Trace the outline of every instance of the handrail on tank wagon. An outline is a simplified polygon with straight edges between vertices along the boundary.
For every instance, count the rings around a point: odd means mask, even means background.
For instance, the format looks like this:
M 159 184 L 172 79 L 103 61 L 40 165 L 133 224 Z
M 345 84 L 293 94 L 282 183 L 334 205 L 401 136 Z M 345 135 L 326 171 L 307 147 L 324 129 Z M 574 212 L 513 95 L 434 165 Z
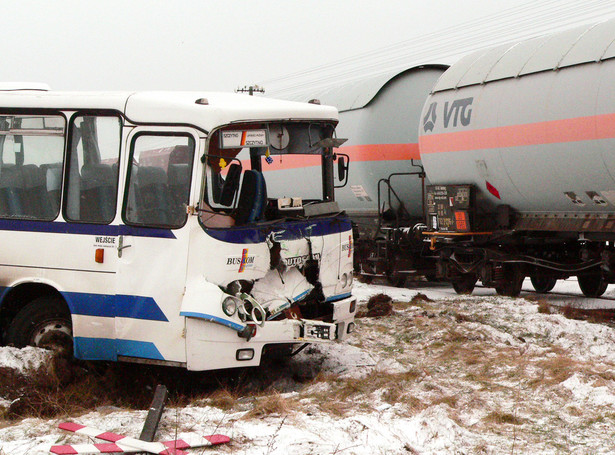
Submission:
M 399 204 L 400 210 L 395 212 L 396 220 L 396 227 L 399 227 L 400 212 L 403 210 L 410 219 L 411 217 L 402 200 L 392 187 L 390 181 L 393 177 L 400 176 L 409 176 L 416 175 L 421 178 L 421 188 L 422 192 L 421 197 L 423 208 L 423 219 L 425 219 L 425 206 L 424 202 L 425 198 L 425 178 L 426 176 L 422 165 L 414 163 L 414 159 L 411 159 L 411 166 L 420 168 L 420 171 L 403 173 L 392 173 L 386 178 L 381 178 L 378 182 L 377 188 L 378 198 L 378 225 L 374 235 L 375 239 L 380 232 L 382 227 L 383 217 L 383 209 L 384 205 L 381 206 L 381 184 L 385 183 L 388 189 L 387 198 L 390 209 L 392 206 L 392 200 L 391 195 L 394 196 Z
M 421 172 L 395 172 L 387 177 L 378 180 L 378 227 L 374 235 L 375 239 L 382 228 L 384 208 L 384 203 L 381 207 L 380 201 L 381 203 L 382 195 L 381 189 L 383 182 L 387 187 L 387 198 L 390 209 L 393 205 L 392 195 L 393 195 L 399 204 L 399 210 L 395 210 L 395 227 L 399 227 L 400 213 L 404 211 L 409 219 L 411 216 L 400 197 L 391 185 L 391 178 L 406 175 L 417 175 L 421 177 L 422 183 L 422 199 L 425 200 L 425 174 Z

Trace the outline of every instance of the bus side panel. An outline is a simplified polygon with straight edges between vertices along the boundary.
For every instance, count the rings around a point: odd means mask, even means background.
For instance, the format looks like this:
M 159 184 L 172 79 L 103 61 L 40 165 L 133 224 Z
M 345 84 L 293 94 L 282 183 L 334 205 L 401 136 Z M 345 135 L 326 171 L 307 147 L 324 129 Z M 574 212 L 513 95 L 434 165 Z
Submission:
M 34 283 L 44 284 L 57 291 L 64 297 L 72 316 L 75 356 L 79 358 L 115 360 L 116 356 L 113 344 L 115 337 L 113 317 L 115 310 L 115 270 L 117 266 L 117 252 L 115 248 L 115 236 L 109 234 L 109 227 L 87 226 L 61 222 L 36 222 L 20 220 L 0 220 L 0 229 L 3 233 L 3 247 L 0 253 L 0 286 L 10 289 L 23 284 Z M 93 350 L 84 346 L 97 339 L 103 340 L 107 348 Z M 96 249 L 103 249 L 103 262 L 96 262 Z M 18 302 L 21 307 L 25 306 L 29 301 Z
M 118 341 L 118 355 L 176 362 L 185 362 L 184 318 L 179 314 L 182 300 L 185 290 L 189 232 L 191 228 L 189 219 L 187 225 L 180 229 L 168 230 L 152 230 L 150 234 L 144 229 L 141 235 L 125 235 L 122 243 L 129 246 L 122 250 L 122 256 L 119 260 L 117 279 L 117 308 L 115 324 Z

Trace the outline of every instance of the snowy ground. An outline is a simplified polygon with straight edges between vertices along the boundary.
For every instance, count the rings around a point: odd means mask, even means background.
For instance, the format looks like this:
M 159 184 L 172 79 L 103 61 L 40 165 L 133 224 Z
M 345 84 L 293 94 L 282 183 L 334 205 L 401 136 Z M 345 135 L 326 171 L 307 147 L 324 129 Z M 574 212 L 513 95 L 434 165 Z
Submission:
M 472 296 L 459 297 L 448 287 L 424 283 L 419 287 L 400 289 L 383 286 L 356 284 L 355 293 L 364 304 L 371 295 L 384 292 L 394 300 L 394 313 L 386 317 L 357 319 L 357 330 L 347 343 L 309 348 L 292 360 L 289 370 L 314 369 L 317 378 L 297 385 L 294 392 L 272 392 L 255 396 L 204 399 L 183 408 L 167 408 L 160 425 L 159 438 L 173 438 L 176 432 L 223 433 L 233 438 L 231 444 L 191 452 L 210 454 L 504 454 L 582 454 L 613 453 L 615 448 L 615 328 L 604 324 L 568 319 L 559 314 L 538 313 L 539 305 L 585 306 L 605 303 L 561 294 L 579 291 L 574 281 L 560 282 L 548 297 L 523 292 L 519 299 L 497 297 L 492 290 L 477 289 Z M 18 422 L 0 421 L 0 455 L 45 454 L 45 445 L 89 442 L 83 437 L 66 434 L 56 428 L 59 420 L 26 419 Z M 147 412 L 105 408 L 72 418 L 80 423 L 135 437 L 139 435 Z M 45 356 L 35 349 L 0 348 L 0 366 L 26 370 L 45 364 Z M 612 285 L 606 296 L 615 297 Z M 430 300 L 415 298 L 419 292 Z

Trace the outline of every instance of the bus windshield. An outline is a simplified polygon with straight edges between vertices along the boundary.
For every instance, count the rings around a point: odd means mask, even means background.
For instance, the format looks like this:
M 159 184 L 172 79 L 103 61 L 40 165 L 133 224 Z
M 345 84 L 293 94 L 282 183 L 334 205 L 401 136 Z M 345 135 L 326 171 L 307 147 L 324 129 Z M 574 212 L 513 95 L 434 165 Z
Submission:
M 211 135 L 206 160 L 206 181 L 200 208 L 202 221 L 205 227 L 226 227 L 303 216 L 305 206 L 333 200 L 332 192 L 322 165 L 331 159 L 331 149 L 326 141 L 332 135 L 334 126 L 328 124 L 286 123 L 233 126 L 221 129 Z

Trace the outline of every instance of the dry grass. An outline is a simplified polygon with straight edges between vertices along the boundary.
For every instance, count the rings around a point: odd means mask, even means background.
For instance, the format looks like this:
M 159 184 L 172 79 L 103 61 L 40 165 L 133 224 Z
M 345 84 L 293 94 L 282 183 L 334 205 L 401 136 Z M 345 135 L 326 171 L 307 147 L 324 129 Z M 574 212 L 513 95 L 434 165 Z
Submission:
M 542 358 L 536 361 L 535 364 L 541 374 L 529 381 L 530 385 L 535 386 L 552 386 L 560 383 L 566 380 L 577 372 L 582 372 L 587 371 L 588 366 L 581 362 L 565 355 L 557 355 L 550 358 Z
M 573 305 L 566 305 L 560 309 L 561 314 L 565 316 L 565 317 L 569 319 L 580 320 L 584 319 L 584 312 L 580 308 L 576 307 Z
M 88 363 L 55 356 L 45 368 L 23 375 L 10 368 L 0 368 L 0 396 L 13 403 L 7 408 L 2 408 L 0 419 L 15 420 L 27 417 L 50 418 L 65 416 L 77 417 L 81 414 L 103 406 L 112 406 L 129 409 L 145 409 L 149 408 L 157 384 L 164 384 L 170 392 L 167 408 L 183 406 L 200 401 L 211 400 L 210 404 L 225 410 L 236 408 L 238 398 L 245 395 L 258 396 L 276 391 L 277 381 L 280 377 L 289 377 L 285 362 L 277 362 L 275 366 L 267 365 L 257 369 L 220 371 L 207 374 L 189 372 L 184 369 L 121 363 Z
M 411 299 L 411 303 L 416 305 L 420 303 L 429 302 L 433 302 L 433 300 L 426 296 L 426 295 L 419 292 Z
M 355 404 L 348 402 L 342 402 L 335 400 L 328 400 L 324 399 L 318 403 L 318 407 L 321 411 L 336 417 L 341 417 L 345 416 L 348 412 L 352 410 Z
M 427 303 L 428 304 L 434 301 L 425 295 L 419 292 L 409 301 L 393 301 L 394 308 L 401 310 L 404 310 L 412 307 L 425 308 Z
M 486 416 L 483 420 L 484 422 L 499 425 L 503 425 L 507 424 L 512 425 L 521 425 L 525 423 L 525 419 L 519 418 L 513 414 L 501 411 L 493 411 Z
M 539 301 L 538 304 L 538 313 L 545 314 L 550 314 L 552 313 L 551 306 L 547 302 L 543 301 Z
M 258 418 L 274 414 L 279 415 L 283 415 L 285 416 L 293 412 L 297 409 L 298 404 L 297 400 L 283 397 L 278 393 L 274 393 L 256 398 L 256 401 L 252 409 L 243 416 L 244 419 Z
M 458 404 L 459 400 L 459 396 L 445 395 L 443 396 L 438 397 L 431 401 L 431 405 L 434 406 L 441 404 L 445 404 L 452 408 L 456 408 Z
M 612 322 L 615 317 L 615 311 L 606 309 L 600 310 L 589 310 L 577 307 L 573 304 L 569 304 L 559 309 L 559 312 L 568 319 L 579 320 L 585 320 L 592 323 L 605 323 Z
M 411 382 L 417 382 L 425 374 L 414 367 L 402 373 L 392 373 L 377 371 L 363 378 L 340 378 L 329 375 L 322 375 L 317 380 L 321 382 L 326 382 L 329 386 L 327 390 L 313 393 L 307 396 L 317 403 L 322 411 L 337 416 L 343 416 L 357 405 L 357 401 L 364 400 L 371 402 L 375 401 L 374 393 L 381 393 L 380 398 L 385 402 L 393 405 L 400 403 L 411 409 L 424 408 L 423 403 L 405 393 L 406 389 L 412 388 Z
M 232 392 L 227 389 L 221 389 L 214 391 L 207 401 L 209 405 L 227 411 L 232 409 L 236 406 L 238 398 L 239 398 L 237 394 Z

